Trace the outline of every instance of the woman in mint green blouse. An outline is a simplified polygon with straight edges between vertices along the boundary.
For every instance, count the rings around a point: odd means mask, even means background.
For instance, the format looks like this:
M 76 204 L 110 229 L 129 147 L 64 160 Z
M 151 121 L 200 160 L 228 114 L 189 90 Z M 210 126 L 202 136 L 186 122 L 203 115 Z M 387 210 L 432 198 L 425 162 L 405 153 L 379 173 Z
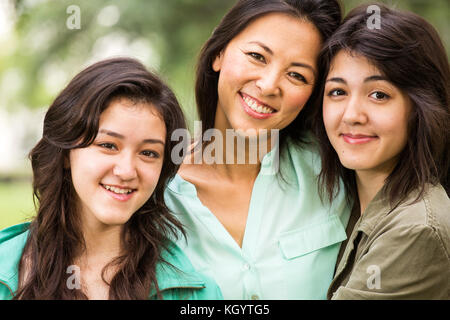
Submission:
M 341 10 L 337 1 L 313 0 L 295 1 L 268 1 L 240 0 L 227 14 L 206 43 L 200 55 L 197 72 L 196 95 L 203 136 L 202 142 L 197 139 L 175 178 L 171 180 L 165 193 L 166 203 L 185 227 L 187 238 L 177 242 L 187 255 L 197 270 L 215 279 L 221 289 L 225 299 L 325 299 L 328 287 L 332 279 L 341 242 L 346 239 L 345 228 L 349 214 L 344 195 L 338 194 L 332 204 L 320 201 L 316 179 L 321 167 L 318 149 L 308 134 L 309 115 L 318 99 L 319 73 L 317 58 L 322 43 L 340 24 Z M 238 141 L 232 148 L 227 142 L 232 134 Z M 259 152 L 258 157 L 253 157 L 255 149 Z

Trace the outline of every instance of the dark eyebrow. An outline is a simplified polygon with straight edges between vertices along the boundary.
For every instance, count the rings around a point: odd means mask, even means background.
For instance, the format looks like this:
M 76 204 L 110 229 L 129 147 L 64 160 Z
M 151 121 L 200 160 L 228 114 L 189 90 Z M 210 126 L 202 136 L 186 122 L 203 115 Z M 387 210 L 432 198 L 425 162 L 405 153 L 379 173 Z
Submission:
M 364 81 L 364 82 L 375 81 L 389 81 L 386 77 L 379 75 L 372 75 L 374 76 L 367 77 Z
M 309 69 L 313 72 L 314 76 L 316 76 L 316 72 L 312 66 L 308 64 L 299 62 L 294 62 L 290 64 L 292 65 L 290 66 L 296 66 L 305 68 Z M 272 50 L 268 47 L 262 43 L 258 41 L 252 41 L 248 43 L 255 44 L 256 44 L 263 48 L 265 51 L 271 55 L 273 55 L 274 54 Z
M 389 81 L 386 77 L 379 75 L 374 75 L 364 79 L 364 83 L 372 81 Z M 331 81 L 340 83 L 347 84 L 347 82 L 342 78 L 336 77 L 332 77 L 334 78 L 327 79 L 326 82 L 327 82 Z
M 100 129 L 99 132 L 107 135 L 121 139 L 123 139 L 126 137 L 121 134 L 108 130 L 104 129 Z M 145 139 L 141 142 L 145 143 L 156 144 L 162 144 L 164 147 L 165 143 L 162 140 L 156 139 Z
M 346 84 L 348 83 L 342 78 L 336 77 L 332 77 L 334 78 L 327 79 L 326 82 L 336 82 Z
M 252 41 L 248 43 L 255 44 L 256 44 L 263 48 L 265 51 L 271 55 L 273 55 L 273 51 L 268 47 L 262 43 L 258 41 Z

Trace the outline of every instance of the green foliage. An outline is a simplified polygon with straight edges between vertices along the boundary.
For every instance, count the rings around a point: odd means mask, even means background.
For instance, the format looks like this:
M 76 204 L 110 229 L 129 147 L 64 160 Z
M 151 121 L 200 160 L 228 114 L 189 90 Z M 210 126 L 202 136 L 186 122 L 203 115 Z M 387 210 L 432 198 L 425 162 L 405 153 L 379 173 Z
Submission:
M 224 13 L 235 2 L 220 0 L 163 0 L 141 1 L 137 0 L 119 1 L 86 1 L 79 0 L 39 1 L 32 5 L 33 1 L 21 1 L 17 0 L 15 4 L 17 18 L 14 38 L 15 50 L 8 56 L 0 58 L 0 74 L 11 68 L 18 68 L 22 76 L 23 84 L 13 99 L 9 99 L 7 104 L 10 109 L 18 105 L 24 105 L 32 108 L 46 106 L 73 76 L 88 64 L 94 54 L 100 38 L 108 42 L 108 35 L 113 35 L 112 40 L 117 39 L 126 40 L 125 44 L 132 44 L 135 39 L 147 40 L 154 52 L 154 56 L 142 62 L 150 68 L 158 70 L 180 96 L 189 98 L 192 86 L 196 56 L 202 45 Z M 99 15 L 104 8 L 113 5 L 120 11 L 120 18 L 116 24 L 109 26 L 99 25 Z M 80 7 L 80 30 L 66 28 L 66 21 L 72 14 L 66 12 L 67 8 L 73 5 Z M 65 74 L 56 91 L 46 89 L 45 83 L 48 71 L 56 70 Z M 139 52 L 131 52 L 135 55 L 139 58 Z

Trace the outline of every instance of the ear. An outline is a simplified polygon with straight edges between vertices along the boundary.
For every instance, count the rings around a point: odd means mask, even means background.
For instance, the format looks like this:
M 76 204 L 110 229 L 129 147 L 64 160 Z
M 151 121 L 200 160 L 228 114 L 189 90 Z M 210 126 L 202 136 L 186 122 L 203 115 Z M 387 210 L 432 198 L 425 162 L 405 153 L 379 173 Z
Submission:
M 219 72 L 221 70 L 223 57 L 223 53 L 222 51 L 218 54 L 220 55 L 217 55 L 212 64 L 212 68 L 215 72 Z

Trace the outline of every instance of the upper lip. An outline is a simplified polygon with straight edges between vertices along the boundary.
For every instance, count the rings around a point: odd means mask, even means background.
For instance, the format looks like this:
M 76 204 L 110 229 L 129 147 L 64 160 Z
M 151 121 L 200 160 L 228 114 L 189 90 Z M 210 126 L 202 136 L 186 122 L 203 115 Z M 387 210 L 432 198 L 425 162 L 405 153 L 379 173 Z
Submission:
M 137 190 L 137 188 L 130 187 L 126 186 L 116 185 L 112 184 L 100 183 L 104 186 L 108 186 L 117 188 L 122 189 L 129 189 L 135 191 L 133 190 Z
M 246 96 L 254 100 L 260 105 L 266 107 L 267 107 L 276 111 L 277 111 L 277 109 L 266 103 L 250 95 L 243 92 L 240 92 L 240 93 L 244 99 L 245 95 Z

